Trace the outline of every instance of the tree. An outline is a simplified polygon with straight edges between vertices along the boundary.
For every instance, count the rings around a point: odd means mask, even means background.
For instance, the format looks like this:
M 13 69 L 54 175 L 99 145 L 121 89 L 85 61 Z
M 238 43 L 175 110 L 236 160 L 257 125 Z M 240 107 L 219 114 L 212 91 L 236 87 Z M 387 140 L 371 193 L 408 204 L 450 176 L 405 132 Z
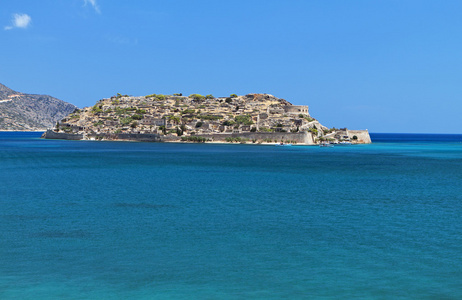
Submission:
M 163 126 L 159 126 L 158 129 L 161 130 L 164 135 L 166 134 L 166 126 L 162 125 Z
M 230 97 L 232 98 L 234 98 L 239 97 L 235 94 L 231 94 Z
M 178 116 L 171 115 L 173 116 L 169 116 L 168 119 L 175 124 L 179 124 L 180 122 L 180 117 Z
M 188 97 L 191 98 L 197 101 L 200 101 L 205 99 L 205 96 L 198 94 L 192 94 Z
M 225 126 L 231 126 L 235 124 L 235 122 L 231 120 L 227 120 L 223 122 L 222 125 Z

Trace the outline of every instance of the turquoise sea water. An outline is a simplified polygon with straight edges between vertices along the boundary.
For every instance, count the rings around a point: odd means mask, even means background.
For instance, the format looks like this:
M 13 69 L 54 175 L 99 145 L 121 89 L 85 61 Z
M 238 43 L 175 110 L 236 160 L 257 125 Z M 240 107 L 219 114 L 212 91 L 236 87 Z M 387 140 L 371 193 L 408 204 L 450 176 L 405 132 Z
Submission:
M 40 140 L 40 133 L 0 133 L 0 299 L 352 299 L 462 299 L 462 135 L 371 135 L 375 144 L 326 148 L 302 146 L 284 147 L 247 145 L 175 144 Z

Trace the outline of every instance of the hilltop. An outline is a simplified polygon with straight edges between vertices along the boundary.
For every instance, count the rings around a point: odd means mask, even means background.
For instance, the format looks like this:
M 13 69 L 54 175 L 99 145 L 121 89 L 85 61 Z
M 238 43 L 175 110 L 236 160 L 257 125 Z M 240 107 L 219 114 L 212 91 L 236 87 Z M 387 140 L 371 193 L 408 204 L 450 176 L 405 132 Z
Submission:
M 370 142 L 369 135 L 359 132 L 353 137 L 347 129 L 339 130 L 325 127 L 317 120 L 310 116 L 308 106 L 296 106 L 286 100 L 267 94 L 251 94 L 240 96 L 234 94 L 227 97 L 215 97 L 211 95 L 203 96 L 196 93 L 185 97 L 180 94 L 168 95 L 155 94 L 139 97 L 118 94 L 110 98 L 100 100 L 94 106 L 75 111 L 60 121 L 54 129 L 46 131 L 45 138 L 52 138 L 114 140 L 190 141 L 207 141 L 272 142 L 281 141 L 295 143 L 312 144 L 327 140 L 332 141 L 350 140 L 357 142 L 366 143 Z
M 17 92 L 1 84 L 0 85 L 0 130 L 14 130 L 19 131 L 40 130 L 44 130 L 53 126 L 60 120 L 76 109 L 77 107 L 71 104 L 47 95 L 28 94 Z

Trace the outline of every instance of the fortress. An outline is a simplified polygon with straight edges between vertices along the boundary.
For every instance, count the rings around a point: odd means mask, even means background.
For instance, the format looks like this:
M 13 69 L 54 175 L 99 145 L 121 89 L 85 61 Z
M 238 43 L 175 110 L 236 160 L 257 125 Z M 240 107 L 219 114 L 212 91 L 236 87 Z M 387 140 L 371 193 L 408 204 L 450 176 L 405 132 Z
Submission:
M 166 142 L 175 141 L 206 142 L 277 143 L 281 142 L 286 143 L 311 145 L 326 142 L 349 141 L 353 143 L 371 143 L 368 131 L 350 131 L 346 129 L 340 130 L 323 126 L 320 122 L 310 116 L 308 106 L 294 105 L 287 101 L 268 94 L 250 94 L 242 96 L 234 95 L 216 98 L 211 95 L 203 96 L 196 93 L 186 97 L 180 94 L 170 95 L 153 94 L 142 97 L 135 97 L 119 94 L 110 98 L 100 100 L 94 106 L 75 111 L 57 123 L 55 128 L 47 130 L 43 137 L 54 139 L 93 140 L 120 140 Z

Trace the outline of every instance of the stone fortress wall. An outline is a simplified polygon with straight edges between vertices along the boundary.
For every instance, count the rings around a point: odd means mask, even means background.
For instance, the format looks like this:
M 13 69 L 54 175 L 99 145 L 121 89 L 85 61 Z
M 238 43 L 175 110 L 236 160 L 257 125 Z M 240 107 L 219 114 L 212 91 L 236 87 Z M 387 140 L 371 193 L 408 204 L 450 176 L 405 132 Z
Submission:
M 353 137 L 356 136 L 359 143 L 367 143 L 365 144 L 371 143 L 371 139 L 367 129 L 365 130 L 347 130 L 347 133 L 351 141 L 352 139 L 353 141 Z
M 309 107 L 304 105 L 292 105 L 288 106 L 284 106 L 284 112 L 288 114 L 297 114 L 295 115 L 304 114 L 309 115 Z
M 280 142 L 301 144 L 302 145 L 314 145 L 315 143 L 312 133 L 304 132 L 293 133 L 289 132 L 243 132 L 242 133 L 220 134 L 197 135 L 203 137 L 213 139 L 213 141 L 224 142 L 230 137 L 234 138 L 238 137 L 242 139 L 247 139 L 250 141 L 255 140 L 259 141 L 270 140 L 270 139 L 275 143 Z
M 198 136 L 210 139 L 216 142 L 226 142 L 226 139 L 231 137 L 236 138 L 247 139 L 250 143 L 253 140 L 261 141 L 270 140 L 275 143 L 281 142 L 288 143 L 294 143 L 304 145 L 315 145 L 313 135 L 307 132 L 290 133 L 290 132 L 271 132 L 266 133 L 260 132 L 244 132 L 242 133 L 220 134 L 216 134 L 196 135 Z M 171 141 L 169 142 L 181 141 L 181 137 L 173 136 L 162 136 L 158 134 L 97 134 L 82 136 L 84 135 L 61 133 L 57 133 L 52 130 L 47 130 L 45 134 L 48 139 L 80 140 L 122 140 L 129 141 L 152 142 L 160 142 Z

